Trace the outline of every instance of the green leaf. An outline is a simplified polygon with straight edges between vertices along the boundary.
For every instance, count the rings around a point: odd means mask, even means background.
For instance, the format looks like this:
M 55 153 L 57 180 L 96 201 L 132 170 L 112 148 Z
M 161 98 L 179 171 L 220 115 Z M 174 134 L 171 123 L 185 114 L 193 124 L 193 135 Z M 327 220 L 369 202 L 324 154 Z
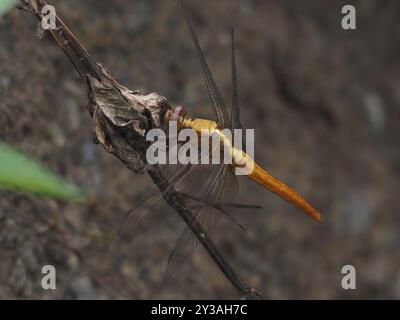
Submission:
M 75 186 L 67 184 L 60 178 L 49 172 L 46 168 L 30 159 L 19 152 L 0 142 L 0 187 L 8 190 L 25 192 L 57 199 L 66 200 L 83 200 L 84 196 L 81 190 Z
M 13 6 L 17 4 L 17 0 L 0 0 L 0 15 L 2 15 L 4 14 L 13 8 Z

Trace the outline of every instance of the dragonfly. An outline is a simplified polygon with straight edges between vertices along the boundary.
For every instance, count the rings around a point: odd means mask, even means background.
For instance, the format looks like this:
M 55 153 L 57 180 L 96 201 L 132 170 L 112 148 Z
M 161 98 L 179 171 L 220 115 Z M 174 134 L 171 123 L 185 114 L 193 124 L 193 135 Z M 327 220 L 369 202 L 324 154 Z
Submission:
M 302 196 L 266 171 L 253 160 L 246 152 L 233 146 L 231 138 L 225 135 L 223 129 L 227 128 L 231 130 L 242 129 L 238 93 L 237 68 L 235 54 L 235 34 L 232 28 L 231 33 L 231 82 L 232 98 L 230 116 L 220 90 L 215 81 L 193 26 L 190 16 L 183 0 L 180 1 L 182 6 L 193 43 L 197 53 L 208 94 L 216 119 L 212 120 L 187 117 L 187 109 L 181 106 L 177 106 L 167 112 L 164 119 L 166 123 L 175 121 L 179 129 L 191 129 L 199 135 L 218 136 L 220 143 L 219 147 L 225 147 L 232 158 L 232 164 L 222 163 L 218 165 L 185 165 L 174 173 L 169 179 L 171 185 L 188 201 L 192 202 L 193 219 L 202 226 L 206 233 L 211 232 L 223 215 L 240 227 L 246 233 L 247 229 L 234 219 L 228 212 L 227 208 L 246 208 L 259 209 L 261 206 L 233 203 L 231 199 L 236 199 L 239 190 L 237 178 L 234 173 L 234 169 L 248 165 L 254 169 L 247 175 L 250 179 L 294 205 L 315 220 L 321 222 L 321 214 L 308 203 Z M 179 268 L 187 261 L 199 244 L 198 238 L 192 231 L 191 226 L 186 226 L 169 257 L 164 276 L 165 281 L 171 279 Z M 133 220 L 132 226 L 137 227 L 138 223 L 150 214 L 156 211 L 165 211 L 159 209 L 159 202 L 163 201 L 163 195 L 151 195 L 128 211 L 124 219 L 123 228 L 129 226 L 128 218 Z

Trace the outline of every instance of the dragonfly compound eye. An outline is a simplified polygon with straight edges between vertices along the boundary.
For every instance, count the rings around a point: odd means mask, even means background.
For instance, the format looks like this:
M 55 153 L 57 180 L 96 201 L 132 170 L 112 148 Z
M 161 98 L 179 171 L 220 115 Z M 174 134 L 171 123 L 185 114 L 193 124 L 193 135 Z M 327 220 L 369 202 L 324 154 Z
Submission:
M 169 121 L 174 121 L 181 122 L 179 121 L 183 120 L 181 119 L 186 117 L 187 113 L 186 109 L 182 106 L 176 106 L 171 112 L 170 110 L 169 117 Z

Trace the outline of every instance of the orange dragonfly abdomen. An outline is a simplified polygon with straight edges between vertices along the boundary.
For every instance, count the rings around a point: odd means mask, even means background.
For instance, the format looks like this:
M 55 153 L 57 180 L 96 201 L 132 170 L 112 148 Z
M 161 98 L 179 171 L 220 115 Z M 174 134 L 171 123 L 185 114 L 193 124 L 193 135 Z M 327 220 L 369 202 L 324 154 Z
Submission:
M 254 168 L 252 173 L 248 177 L 269 190 L 295 206 L 304 212 L 312 218 L 317 221 L 322 222 L 322 217 L 320 213 L 315 209 L 300 195 L 295 191 L 271 175 L 255 163 L 254 164 Z
M 244 152 L 233 147 L 231 141 L 217 128 L 218 126 L 216 122 L 205 119 L 193 119 L 185 118 L 178 114 L 175 118 L 171 117 L 171 112 L 166 119 L 175 121 L 179 118 L 179 126 L 182 128 L 191 128 L 200 134 L 204 130 L 210 134 L 214 132 L 220 136 L 221 143 L 230 150 L 234 162 L 233 166 L 240 167 L 244 166 L 247 167 L 246 163 L 252 167 L 252 173 L 248 174 L 249 178 L 256 182 L 295 206 L 317 221 L 322 222 L 321 214 L 315 209 L 300 195 L 295 191 L 271 175 L 255 163 L 255 161 L 248 155 Z

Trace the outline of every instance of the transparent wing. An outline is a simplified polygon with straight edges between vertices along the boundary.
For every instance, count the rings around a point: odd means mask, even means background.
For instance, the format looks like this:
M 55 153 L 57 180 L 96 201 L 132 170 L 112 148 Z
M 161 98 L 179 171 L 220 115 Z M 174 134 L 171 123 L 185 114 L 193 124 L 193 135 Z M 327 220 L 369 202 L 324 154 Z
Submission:
M 225 105 L 224 100 L 213 77 L 210 69 L 206 60 L 198 39 L 194 30 L 192 22 L 190 17 L 184 0 L 181 0 L 181 4 L 187 21 L 192 39 L 196 48 L 197 53 L 201 64 L 203 76 L 206 84 L 209 96 L 220 126 L 224 129 L 229 123 L 229 118 L 226 106 Z
M 132 208 L 126 212 L 121 222 L 118 234 L 120 238 L 127 236 L 133 237 L 138 234 L 139 228 L 141 224 L 145 219 L 158 213 L 166 213 L 170 209 L 163 196 L 165 192 L 169 192 L 171 188 L 180 183 L 193 169 L 192 165 L 189 164 L 185 166 L 182 166 L 169 178 L 170 186 L 164 193 L 160 193 L 158 189 L 151 190 L 147 195 Z
M 238 184 L 230 166 L 228 165 L 220 165 L 214 176 L 204 197 L 206 199 L 206 203 L 201 206 L 200 210 L 197 211 L 194 216 L 195 221 L 201 225 L 207 234 L 211 231 L 218 222 L 223 214 L 222 210 L 214 206 L 208 205 L 209 202 L 228 203 L 231 199 L 236 197 L 238 190 Z M 199 242 L 195 234 L 193 234 L 189 226 L 186 226 L 184 231 L 178 240 L 176 245 L 170 256 L 165 273 L 164 279 L 167 281 L 171 279 L 179 268 L 184 264 L 198 246 Z
M 162 168 L 170 184 L 170 188 L 176 189 L 187 202 L 187 206 L 191 209 L 194 219 L 201 224 L 206 233 L 212 230 L 223 214 L 231 221 L 237 225 L 242 231 L 246 232 L 248 231 L 226 212 L 225 207 L 248 208 L 259 208 L 258 206 L 244 205 L 231 202 L 235 198 L 238 191 L 238 184 L 230 166 L 228 165 L 168 165 Z M 138 203 L 134 209 L 129 212 L 122 223 L 122 230 L 128 230 L 131 237 L 138 234 L 138 226 L 142 220 L 159 212 L 165 212 L 170 209 L 164 200 L 163 195 L 156 190 L 154 193 L 144 200 Z M 196 236 L 191 233 L 190 228 L 187 228 L 171 255 L 166 273 L 166 278 L 169 278 L 184 262 L 191 254 L 198 244 Z M 199 154 L 200 160 L 204 154 Z M 164 193 L 171 191 L 168 188 Z M 220 148 L 218 145 L 214 148 Z
M 232 27 L 231 34 L 231 71 L 232 73 L 231 78 L 232 85 L 231 83 L 232 89 L 232 98 L 231 121 L 231 129 L 241 129 L 242 127 L 240 119 L 240 109 L 238 95 L 238 94 L 237 71 L 235 53 L 235 39 L 234 30 Z
M 197 195 L 201 196 L 203 194 L 202 190 L 208 186 L 210 177 L 215 170 L 215 166 L 201 165 L 194 165 L 190 164 L 184 165 L 179 164 L 173 165 L 163 165 L 162 170 L 168 179 L 170 187 L 166 189 L 163 193 L 160 193 L 158 189 L 151 190 L 147 195 L 125 214 L 121 222 L 118 234 L 120 238 L 125 237 L 133 237 L 139 233 L 139 227 L 143 224 L 144 220 L 161 212 L 167 213 L 170 209 L 164 198 L 164 194 L 168 193 L 173 188 L 177 191 L 186 194 Z M 200 160 L 202 156 L 209 152 L 205 149 L 203 153 L 199 153 L 198 160 Z
M 232 85 L 231 83 L 232 89 L 232 96 L 231 119 L 231 130 L 238 129 L 242 129 L 241 119 L 240 112 L 240 107 L 238 93 L 237 69 L 236 63 L 235 52 L 235 37 L 234 30 L 232 27 L 231 32 L 231 70 L 232 74 L 231 77 Z M 242 150 L 245 150 L 246 147 L 245 142 L 245 137 L 242 131 Z

